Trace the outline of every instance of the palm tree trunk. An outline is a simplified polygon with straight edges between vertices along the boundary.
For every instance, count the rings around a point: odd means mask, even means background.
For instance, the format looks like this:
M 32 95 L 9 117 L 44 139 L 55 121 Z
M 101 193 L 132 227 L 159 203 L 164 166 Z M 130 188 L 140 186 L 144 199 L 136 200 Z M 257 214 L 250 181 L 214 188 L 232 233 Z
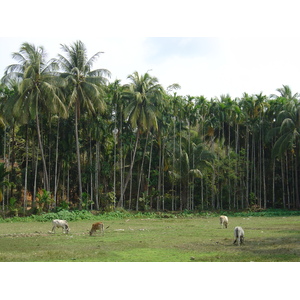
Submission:
M 44 154 L 42 142 L 41 137 L 40 127 L 38 113 L 36 115 L 36 122 L 38 138 L 38 142 L 41 154 L 42 159 L 43 167 L 45 182 L 44 184 L 46 192 L 47 191 L 49 191 L 49 184 L 47 168 L 46 162 Z
M 175 146 L 176 138 L 176 117 L 173 117 L 173 126 L 174 124 L 173 129 L 173 150 L 172 167 L 172 171 L 175 172 L 175 156 L 176 150 Z M 175 181 L 173 178 L 172 183 L 172 211 L 174 211 L 176 206 L 175 199 Z
M 299 189 L 298 172 L 298 152 L 295 157 L 295 191 L 296 208 L 298 209 L 300 208 L 299 197 Z
M 3 141 L 4 139 L 3 148 L 3 153 L 4 163 L 6 160 L 6 150 L 7 142 L 6 127 L 4 127 L 4 136 Z M 2 195 L 2 210 L 4 213 L 5 201 L 5 192 L 3 191 L 5 191 L 3 188 Z
M 159 156 L 158 160 L 159 158 L 158 174 L 158 178 L 157 189 L 158 193 L 157 198 L 157 206 L 156 208 L 158 212 L 160 209 L 161 192 L 161 176 L 162 160 L 162 143 L 160 143 L 159 152 Z
M 281 158 L 281 171 L 282 187 L 282 196 L 283 206 L 284 210 L 286 208 L 285 189 L 285 174 L 284 165 L 283 158 Z
M 152 160 L 153 146 L 153 136 L 151 136 L 151 145 L 150 149 L 149 162 L 148 170 L 147 185 L 147 197 L 149 194 L 150 178 L 151 174 L 151 164 Z
M 59 120 L 58 118 L 57 128 L 57 132 L 56 147 L 56 151 L 55 168 L 55 176 L 54 181 L 55 179 L 54 186 L 54 202 L 56 207 L 57 205 L 57 198 L 58 182 L 58 156 L 59 140 Z
M 95 194 L 96 210 L 99 210 L 99 171 L 100 153 L 100 144 L 98 140 L 97 139 L 96 146 L 96 159 L 95 166 L 96 164 L 95 173 Z
M 249 160 L 250 158 L 249 153 L 250 155 L 249 146 L 249 129 L 247 124 L 246 129 L 246 187 L 245 204 L 247 209 L 249 205 Z M 242 207 L 243 208 L 244 208 L 243 204 L 244 204 L 243 202 Z
M 238 180 L 237 178 L 238 170 L 239 156 L 237 156 L 238 158 L 236 159 L 235 166 L 235 173 L 236 175 L 234 179 L 234 186 L 233 207 L 237 209 L 238 207 L 237 191 L 238 187 Z M 236 135 L 235 139 L 236 139 L 235 147 L 235 151 L 236 155 L 238 155 L 239 143 L 239 126 L 240 125 L 236 124 Z
M 28 167 L 28 125 L 26 125 L 26 162 L 25 171 L 24 188 L 24 217 L 27 210 L 27 183 Z
M 146 153 L 148 141 L 149 136 L 149 132 L 148 130 L 147 134 L 144 150 L 142 160 L 140 171 L 138 183 L 137 197 L 137 201 L 139 201 L 140 195 L 141 183 L 143 171 L 144 161 Z
M 265 157 L 264 145 L 262 145 L 262 167 L 263 171 L 262 169 L 263 175 L 262 174 L 263 178 L 263 187 L 264 203 L 264 209 L 268 208 L 267 207 L 267 197 L 266 180 L 266 176 L 265 165 L 265 161 L 264 157 Z
M 135 144 L 134 151 L 130 167 L 130 169 L 127 175 L 121 195 L 118 203 L 118 207 L 122 207 L 123 203 L 123 200 L 126 189 L 128 184 L 131 177 L 132 172 L 136 154 L 137 148 L 139 142 L 139 138 L 140 134 L 138 129 L 136 136 L 136 142 Z
M 79 209 L 82 209 L 82 184 L 81 171 L 80 152 L 79 142 L 78 131 L 78 116 L 79 106 L 78 102 L 76 102 L 75 111 L 75 130 L 76 148 L 77 159 L 78 169 L 78 176 L 79 194 Z
M 286 173 L 285 171 L 286 175 L 286 185 L 287 195 L 288 205 L 288 209 L 290 209 L 290 189 L 289 185 L 290 187 L 289 180 L 289 174 L 288 159 L 288 155 L 286 152 L 285 157 L 285 163 Z
M 274 158 L 273 162 L 272 181 L 272 200 L 273 208 L 275 208 L 276 195 L 275 194 L 275 169 L 276 163 L 275 165 L 275 160 Z
M 90 178 L 90 197 L 91 203 L 90 208 L 92 211 L 93 207 L 94 193 L 94 188 L 93 184 L 94 180 L 93 179 L 93 174 L 92 169 L 91 167 Z M 92 143 L 92 139 L 90 136 L 90 164 L 92 167 L 93 163 L 93 158 Z
M 116 206 L 116 160 L 117 162 L 116 157 L 116 153 L 117 143 L 116 141 L 117 135 L 115 131 L 116 129 L 116 121 L 115 123 L 115 129 L 113 135 L 114 133 L 114 165 L 113 180 L 113 184 L 114 200 L 114 209 Z
M 32 206 L 34 209 L 36 205 L 36 201 L 37 187 L 37 179 L 38 163 L 38 151 L 35 151 L 36 153 L 35 165 L 34 180 L 34 186 L 32 202 Z

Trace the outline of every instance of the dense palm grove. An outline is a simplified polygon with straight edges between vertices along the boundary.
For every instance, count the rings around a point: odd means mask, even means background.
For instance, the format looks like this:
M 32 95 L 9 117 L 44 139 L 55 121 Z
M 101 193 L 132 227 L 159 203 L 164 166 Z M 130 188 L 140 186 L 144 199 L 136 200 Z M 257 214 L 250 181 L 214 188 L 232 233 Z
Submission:
M 241 98 L 232 99 L 229 95 L 223 95 L 219 98 L 207 99 L 203 96 L 178 96 L 180 86 L 174 83 L 165 90 L 156 78 L 148 73 L 142 74 L 135 72 L 128 76 L 128 84 L 122 85 L 120 81 L 110 82 L 110 71 L 102 69 L 93 70 L 93 64 L 99 56 L 100 52 L 89 58 L 85 46 L 80 40 L 70 45 L 61 45 L 61 53 L 55 59 L 47 60 L 44 49 L 25 42 L 13 56 L 16 63 L 7 67 L 1 80 L 0 141 L 0 198 L 2 211 L 39 212 L 57 208 L 74 209 L 112 210 L 118 207 L 131 210 L 227 210 L 276 208 L 299 209 L 299 152 L 300 116 L 299 95 L 292 93 L 288 85 L 276 89 L 276 94 L 267 96 L 261 93 L 256 95 L 243 94 Z

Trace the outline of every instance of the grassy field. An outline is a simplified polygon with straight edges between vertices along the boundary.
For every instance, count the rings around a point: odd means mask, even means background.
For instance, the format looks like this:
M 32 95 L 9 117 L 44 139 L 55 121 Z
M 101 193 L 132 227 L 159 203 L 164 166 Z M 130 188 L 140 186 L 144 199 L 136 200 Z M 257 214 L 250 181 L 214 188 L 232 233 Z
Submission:
M 300 261 L 300 217 L 296 216 L 286 217 L 230 217 L 228 229 L 221 229 L 218 217 L 151 219 L 143 219 L 139 218 L 111 220 L 104 221 L 105 227 L 109 226 L 104 236 L 97 234 L 91 237 L 88 232 L 93 221 L 87 220 L 68 222 L 72 231 L 68 234 L 63 234 L 61 229 L 57 229 L 55 234 L 48 233 L 51 229 L 51 222 L 17 222 L 0 224 L 0 262 L 58 262 L 63 261 L 74 262 L 177 262 L 296 262 Z M 245 244 L 239 247 L 233 244 L 233 230 L 235 226 L 242 226 L 245 232 Z

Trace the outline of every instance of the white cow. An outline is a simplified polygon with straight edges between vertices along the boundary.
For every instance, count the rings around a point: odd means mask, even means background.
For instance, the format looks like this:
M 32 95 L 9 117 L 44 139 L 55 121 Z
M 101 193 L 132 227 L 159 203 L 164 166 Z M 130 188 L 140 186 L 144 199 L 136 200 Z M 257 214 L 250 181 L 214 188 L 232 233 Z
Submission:
M 66 220 L 62 220 L 56 219 L 52 221 L 53 229 L 52 227 L 52 232 L 55 233 L 55 229 L 57 226 L 57 228 L 61 227 L 63 232 L 65 233 L 69 233 L 70 229 Z
M 244 240 L 244 229 L 243 231 L 242 227 L 237 226 L 236 228 L 235 226 L 234 233 L 234 237 L 235 239 L 233 244 L 235 244 L 237 242 L 238 245 L 243 244 Z
M 224 215 L 221 215 L 220 218 L 220 223 L 223 229 L 224 227 L 224 225 L 226 229 L 228 225 L 228 217 Z

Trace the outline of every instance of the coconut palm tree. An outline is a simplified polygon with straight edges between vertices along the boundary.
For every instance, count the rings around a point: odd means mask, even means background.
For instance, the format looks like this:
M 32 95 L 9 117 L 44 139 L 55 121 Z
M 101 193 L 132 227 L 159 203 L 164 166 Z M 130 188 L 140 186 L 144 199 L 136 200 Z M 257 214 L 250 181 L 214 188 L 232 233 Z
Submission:
M 57 62 L 60 66 L 62 70 L 61 77 L 66 79 L 68 84 L 67 89 L 67 95 L 69 102 L 69 107 L 74 107 L 75 125 L 76 150 L 78 167 L 79 203 L 81 208 L 82 198 L 82 184 L 81 171 L 80 154 L 79 133 L 78 124 L 82 111 L 86 112 L 90 115 L 95 115 L 99 112 L 103 112 L 105 109 L 104 92 L 104 86 L 107 82 L 107 77 L 110 77 L 110 72 L 105 69 L 100 69 L 92 70 L 93 65 L 102 52 L 98 52 L 88 59 L 87 50 L 83 42 L 81 41 L 75 41 L 71 46 L 61 45 L 64 55 L 59 54 Z
M 40 115 L 42 111 L 53 113 L 60 113 L 60 115 L 65 117 L 67 115 L 67 111 L 64 105 L 62 96 L 58 87 L 62 82 L 54 73 L 58 67 L 55 61 L 46 62 L 46 52 L 42 46 L 36 47 L 32 44 L 28 43 L 23 43 L 21 46 L 19 51 L 12 54 L 13 59 L 16 59 L 18 63 L 10 65 L 6 68 L 2 82 L 7 83 L 12 79 L 19 80 L 18 91 L 19 89 L 19 95 L 17 100 L 14 105 L 13 113 L 20 123 L 26 123 L 31 119 L 35 118 L 38 136 L 38 142 L 42 158 L 45 181 L 45 189 L 49 191 L 49 183 L 47 167 L 44 152 L 40 124 Z
M 141 134 L 147 132 L 152 129 L 158 130 L 158 124 L 157 119 L 158 113 L 157 104 L 161 101 L 163 94 L 163 88 L 158 82 L 157 78 L 152 76 L 148 73 L 141 75 L 135 71 L 132 75 L 127 76 L 131 83 L 126 85 L 126 89 L 123 94 L 123 99 L 127 99 L 129 103 L 124 111 L 125 118 L 130 122 L 132 129 L 135 133 L 136 137 L 132 160 L 129 171 L 124 184 L 118 204 L 118 206 L 123 206 L 123 198 L 132 173 L 132 170 L 134 165 L 136 152 Z

